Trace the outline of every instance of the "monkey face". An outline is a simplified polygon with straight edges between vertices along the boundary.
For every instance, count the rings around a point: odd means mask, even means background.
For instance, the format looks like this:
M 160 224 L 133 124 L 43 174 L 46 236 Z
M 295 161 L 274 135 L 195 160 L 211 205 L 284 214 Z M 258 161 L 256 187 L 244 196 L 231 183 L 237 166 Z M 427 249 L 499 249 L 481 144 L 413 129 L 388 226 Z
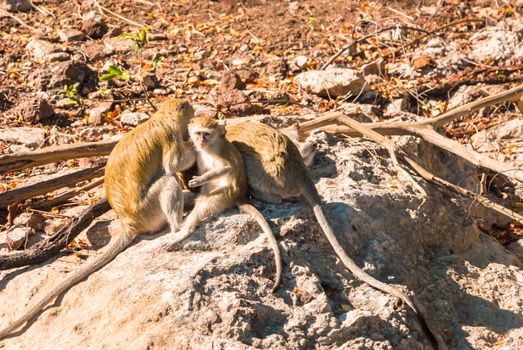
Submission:
M 212 139 L 212 131 L 208 129 L 199 129 L 191 131 L 191 137 L 193 141 L 193 142 L 198 148 L 203 149 L 205 148 L 211 143 Z

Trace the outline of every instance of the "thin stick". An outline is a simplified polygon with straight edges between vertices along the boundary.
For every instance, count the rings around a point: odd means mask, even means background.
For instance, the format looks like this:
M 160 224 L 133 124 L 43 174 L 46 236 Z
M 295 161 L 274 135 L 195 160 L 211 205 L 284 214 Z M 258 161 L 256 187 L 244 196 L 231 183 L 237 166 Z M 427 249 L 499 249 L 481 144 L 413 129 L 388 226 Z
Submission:
M 104 183 L 104 178 L 100 177 L 92 180 L 92 181 L 84 186 L 77 188 L 62 194 L 50 200 L 43 201 L 30 206 L 33 209 L 45 209 L 53 207 L 69 199 L 78 195 L 83 192 L 87 191 L 96 187 Z
M 111 141 L 103 141 L 87 143 L 68 144 L 64 145 L 47 147 L 32 151 L 9 154 L 0 156 L 0 174 L 24 169 L 47 164 L 68 159 L 88 157 L 104 155 L 108 155 L 114 147 L 118 141 L 109 140 Z
M 0 208 L 4 208 L 13 203 L 22 201 L 35 196 L 42 195 L 63 187 L 72 185 L 85 180 L 90 180 L 97 177 L 103 176 L 105 165 L 100 165 L 96 167 L 85 169 L 38 183 L 0 193 Z
M 0 256 L 0 270 L 5 270 L 28 265 L 32 265 L 44 262 L 51 257 L 56 255 L 64 248 L 81 232 L 90 225 L 93 219 L 103 214 L 111 209 L 106 198 L 104 197 L 81 213 L 80 216 L 74 219 L 52 236 L 44 240 L 37 243 L 28 249 L 17 253 Z
M 29 25 L 18 17 L 1 8 L 0 9 L 0 16 L 9 17 L 11 18 L 24 27 L 28 28 L 30 31 L 34 31 L 35 29 L 31 26 Z
M 105 12 L 131 25 L 136 26 L 142 28 L 146 26 L 142 24 L 131 20 L 110 10 L 110 9 L 101 6 L 97 0 L 93 0 L 93 1 L 98 8 L 100 12 Z

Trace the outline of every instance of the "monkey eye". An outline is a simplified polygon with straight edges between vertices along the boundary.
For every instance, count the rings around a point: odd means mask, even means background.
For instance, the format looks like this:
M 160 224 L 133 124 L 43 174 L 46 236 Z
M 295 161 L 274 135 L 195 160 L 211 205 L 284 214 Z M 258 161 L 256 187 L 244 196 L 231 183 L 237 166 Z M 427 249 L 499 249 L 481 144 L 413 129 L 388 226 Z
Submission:
M 206 139 L 209 138 L 210 134 L 209 132 L 199 131 L 200 132 L 195 132 L 196 135 L 202 137 Z

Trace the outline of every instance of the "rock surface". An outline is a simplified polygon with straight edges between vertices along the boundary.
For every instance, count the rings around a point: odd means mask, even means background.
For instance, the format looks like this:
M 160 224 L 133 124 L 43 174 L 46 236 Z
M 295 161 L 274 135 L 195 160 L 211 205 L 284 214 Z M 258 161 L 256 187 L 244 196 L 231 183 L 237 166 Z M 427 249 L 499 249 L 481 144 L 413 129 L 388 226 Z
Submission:
M 204 221 L 192 237 L 172 254 L 158 248 L 166 237 L 161 234 L 146 236 L 121 254 L 111 263 L 68 291 L 57 307 L 48 308 L 19 336 L 3 341 L 4 348 L 29 349 L 83 348 L 188 349 L 220 348 L 230 349 L 431 349 L 414 315 L 399 301 L 360 282 L 342 266 L 323 236 L 309 208 L 301 202 L 286 202 L 278 205 L 258 205 L 270 223 L 281 245 L 284 265 L 283 286 L 273 295 L 270 291 L 275 271 L 271 250 L 255 222 L 235 209 Z M 475 226 L 462 223 L 470 204 L 449 200 L 449 196 L 429 186 L 427 199 L 424 203 L 415 192 L 392 172 L 390 163 L 385 157 L 373 163 L 369 150 L 379 157 L 387 152 L 364 140 L 338 140 L 321 133 L 313 135 L 318 147 L 318 156 L 311 170 L 326 204 L 326 212 L 343 246 L 368 273 L 405 291 L 413 291 L 428 308 L 433 321 L 443 330 L 450 349 L 489 349 L 505 345 L 512 349 L 523 348 L 523 303 L 523 276 L 517 256 L 503 248 L 497 241 L 483 234 Z M 110 214 L 103 217 L 80 238 L 91 243 L 90 257 L 86 262 L 72 254 L 33 268 L 0 272 L 0 326 L 4 326 L 19 315 L 56 284 L 101 253 L 109 240 L 108 222 L 115 217 Z M 426 157 L 432 163 L 422 164 L 439 175 L 459 174 L 468 165 L 434 152 Z M 429 150 L 406 136 L 400 139 L 403 148 L 422 157 Z
M 331 97 L 333 98 L 350 94 L 354 96 L 357 96 L 367 90 L 365 80 L 362 74 L 352 69 L 344 68 L 331 68 L 324 71 L 314 70 L 316 71 L 308 71 L 300 74 L 295 77 L 294 80 L 298 85 L 307 91 L 324 97 Z

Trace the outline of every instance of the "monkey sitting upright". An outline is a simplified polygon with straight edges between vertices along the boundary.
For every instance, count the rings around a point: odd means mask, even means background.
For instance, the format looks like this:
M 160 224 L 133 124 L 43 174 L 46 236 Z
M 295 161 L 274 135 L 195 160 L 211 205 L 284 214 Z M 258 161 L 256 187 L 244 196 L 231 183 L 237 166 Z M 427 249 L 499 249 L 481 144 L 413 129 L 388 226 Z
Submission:
M 108 159 L 105 171 L 105 188 L 109 203 L 124 226 L 124 231 L 112 240 L 107 250 L 88 264 L 81 268 L 59 284 L 21 317 L 0 331 L 0 339 L 4 338 L 35 316 L 49 303 L 68 289 L 108 263 L 129 246 L 137 235 L 156 232 L 168 223 L 171 231 L 176 232 L 181 224 L 183 213 L 183 195 L 181 186 L 175 172 L 189 168 L 195 162 L 195 151 L 190 143 L 186 144 L 183 139 L 188 139 L 187 124 L 194 114 L 192 106 L 186 101 L 172 99 L 164 101 L 158 111 L 148 120 L 125 135 L 112 151 Z
M 277 273 L 273 289 L 274 292 L 281 284 L 281 259 L 278 244 L 269 226 L 266 221 L 256 208 L 244 202 L 247 189 L 247 179 L 243 160 L 237 149 L 225 139 L 225 128 L 209 117 L 193 118 L 189 126 L 189 133 L 197 152 L 198 176 L 193 177 L 188 183 L 190 188 L 201 187 L 200 195 L 196 199 L 194 207 L 185 220 L 180 231 L 173 241 L 168 242 L 163 246 L 168 250 L 172 250 L 174 246 L 184 240 L 192 234 L 200 221 L 207 217 L 228 209 L 235 205 L 253 217 L 258 223 L 267 236 L 269 240 L 275 256 L 275 262 Z

